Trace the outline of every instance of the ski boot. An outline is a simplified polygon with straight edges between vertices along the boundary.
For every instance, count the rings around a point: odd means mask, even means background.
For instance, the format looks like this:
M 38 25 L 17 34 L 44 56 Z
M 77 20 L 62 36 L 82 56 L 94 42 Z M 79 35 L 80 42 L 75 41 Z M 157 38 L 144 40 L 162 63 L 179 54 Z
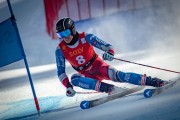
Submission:
M 155 87 L 159 87 L 163 86 L 168 83 L 169 82 L 167 82 L 155 77 L 156 78 L 151 78 L 151 76 L 145 77 L 146 79 L 146 85 L 152 86 Z
M 114 94 L 118 92 L 124 91 L 126 89 L 119 87 L 109 84 L 102 82 L 101 83 L 99 89 L 100 92 L 104 92 L 109 94 L 108 95 Z

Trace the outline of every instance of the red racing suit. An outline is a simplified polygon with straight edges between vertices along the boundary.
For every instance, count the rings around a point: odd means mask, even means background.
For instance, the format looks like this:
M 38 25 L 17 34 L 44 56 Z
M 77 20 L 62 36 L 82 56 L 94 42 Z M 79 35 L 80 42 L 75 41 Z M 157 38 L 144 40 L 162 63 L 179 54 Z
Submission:
M 104 79 L 108 80 L 110 79 L 108 75 L 108 69 L 109 65 L 104 62 L 95 52 L 94 47 L 104 51 L 110 50 L 114 52 L 111 45 L 106 43 L 98 38 L 92 34 L 85 34 L 84 32 L 80 34 L 79 33 L 79 38 L 77 42 L 73 45 L 70 46 L 66 44 L 63 40 L 60 42 L 58 47 L 56 50 L 56 58 L 58 73 L 59 78 L 62 83 L 65 87 L 69 87 L 67 86 L 70 85 L 69 80 L 66 74 L 65 69 L 65 59 L 71 64 L 73 68 L 81 74 L 82 74 L 86 77 L 93 78 L 99 81 L 103 80 Z

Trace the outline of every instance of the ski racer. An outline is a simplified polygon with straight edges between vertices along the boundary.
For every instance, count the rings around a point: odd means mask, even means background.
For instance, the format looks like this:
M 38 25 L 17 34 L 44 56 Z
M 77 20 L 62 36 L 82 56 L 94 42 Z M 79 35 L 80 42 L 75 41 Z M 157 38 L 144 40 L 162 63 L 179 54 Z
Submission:
M 74 21 L 70 18 L 65 18 L 58 20 L 56 24 L 56 33 L 60 41 L 58 46 L 55 52 L 56 58 L 57 67 L 57 71 L 58 77 L 61 82 L 66 88 L 66 94 L 69 98 L 74 96 L 76 92 L 73 88 L 73 86 L 77 86 L 82 88 L 84 89 L 95 90 L 101 92 L 111 93 L 114 89 L 114 85 L 108 84 L 104 82 L 101 81 L 103 80 L 111 80 L 115 82 L 126 82 L 137 85 L 141 85 L 143 86 L 145 85 L 157 87 L 163 86 L 165 82 L 163 80 L 149 76 L 144 75 L 130 72 L 126 73 L 125 72 L 116 70 L 116 69 L 104 62 L 104 60 L 112 61 L 115 53 L 113 47 L 109 44 L 100 39 L 96 36 L 92 34 L 82 33 L 78 33 L 76 30 Z M 71 83 L 65 71 L 66 66 L 65 65 L 65 60 L 67 60 L 77 72 L 77 73 L 71 76 Z M 95 47 L 105 52 L 103 53 L 102 59 L 95 53 L 94 48 Z

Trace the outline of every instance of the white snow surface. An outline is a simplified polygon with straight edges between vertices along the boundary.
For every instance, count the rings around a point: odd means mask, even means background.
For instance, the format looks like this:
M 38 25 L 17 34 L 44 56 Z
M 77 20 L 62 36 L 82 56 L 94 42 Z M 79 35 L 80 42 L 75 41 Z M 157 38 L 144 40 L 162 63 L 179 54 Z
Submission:
M 38 117 L 34 102 L 30 86 L 23 61 L 17 62 L 4 67 L 0 68 L 0 119 L 22 119 L 33 120 L 37 119 L 44 120 L 81 120 L 100 120 L 98 119 L 107 120 L 111 119 L 115 120 L 179 120 L 180 118 L 180 84 L 179 82 L 170 90 L 152 98 L 145 99 L 141 90 L 140 94 L 121 98 L 98 106 L 87 110 L 80 110 L 79 103 L 83 100 L 90 99 L 93 97 L 100 97 L 105 95 L 103 94 L 84 95 L 78 94 L 72 98 L 66 97 L 65 92 L 65 88 L 61 84 L 56 74 L 55 55 L 54 53 L 59 40 L 53 40 L 47 35 L 46 30 L 44 11 L 43 0 L 12 0 L 12 6 L 16 19 L 23 45 L 29 65 L 34 85 L 41 109 L 42 114 Z M 156 4 L 160 4 L 150 8 L 145 8 L 132 11 L 124 11 L 114 15 L 76 22 L 77 31 L 81 32 L 84 31 L 88 33 L 92 33 L 107 42 L 113 45 L 116 53 L 115 57 L 124 59 L 140 63 L 176 71 L 180 71 L 180 33 L 180 16 L 180 1 L 176 0 L 171 1 L 165 0 L 156 0 Z M 161 78 L 165 80 L 172 80 L 179 79 L 179 75 L 177 74 L 131 64 L 114 60 L 111 62 L 106 62 L 119 70 L 126 72 L 135 72 Z M 6 2 L 3 0 L 0 1 L 0 22 L 10 17 Z M 68 77 L 77 72 L 72 69 L 70 64 L 66 63 Z M 106 81 L 118 86 L 134 87 L 134 85 L 123 83 L 117 83 Z M 75 87 L 75 91 L 87 91 L 80 88 Z M 95 49 L 97 53 L 101 56 L 103 52 L 99 50 Z

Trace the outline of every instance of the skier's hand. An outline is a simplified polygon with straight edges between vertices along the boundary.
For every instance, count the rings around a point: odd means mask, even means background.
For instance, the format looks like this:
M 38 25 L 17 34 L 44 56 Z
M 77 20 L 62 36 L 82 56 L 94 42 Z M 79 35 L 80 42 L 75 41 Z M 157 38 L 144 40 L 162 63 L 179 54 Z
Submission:
M 112 61 L 114 58 L 114 50 L 111 50 L 111 49 L 107 51 L 103 54 L 102 59 L 103 57 L 103 61 L 104 60 Z
M 76 92 L 73 88 L 74 87 L 68 87 L 66 90 L 66 96 L 71 97 L 73 97 L 74 96 Z

